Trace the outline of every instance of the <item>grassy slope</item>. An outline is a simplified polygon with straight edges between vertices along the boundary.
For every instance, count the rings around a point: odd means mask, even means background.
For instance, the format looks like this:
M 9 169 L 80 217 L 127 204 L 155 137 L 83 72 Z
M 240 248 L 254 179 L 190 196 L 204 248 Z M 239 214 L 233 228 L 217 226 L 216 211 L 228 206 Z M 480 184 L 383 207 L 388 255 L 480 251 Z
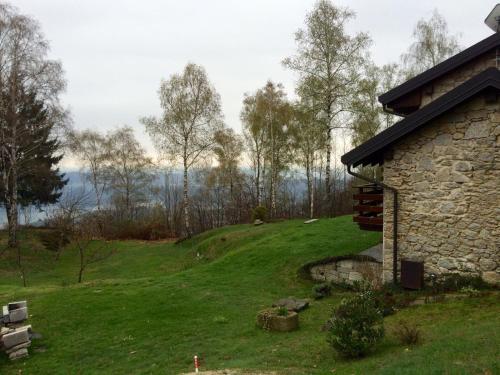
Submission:
M 111 243 L 118 251 L 109 259 L 89 266 L 84 285 L 75 285 L 77 255 L 69 250 L 55 266 L 35 245 L 29 247 L 28 268 L 33 270 L 28 276 L 29 288 L 21 288 L 9 254 L 4 254 L 0 268 L 0 301 L 26 298 L 29 302 L 32 326 L 45 337 L 33 343 L 35 348 L 42 347 L 47 351 L 33 353 L 26 361 L 10 363 L 0 355 L 0 373 L 55 374 L 93 373 L 118 374 L 154 373 L 173 374 L 190 370 L 193 354 L 201 355 L 204 368 L 286 369 L 288 374 L 323 374 L 330 373 L 367 374 L 474 373 L 497 372 L 500 342 L 497 331 L 500 309 L 496 296 L 410 308 L 387 319 L 389 330 L 401 319 L 420 321 L 425 337 L 424 344 L 408 351 L 397 345 L 390 333 L 375 355 L 352 363 L 337 358 L 325 342 L 325 334 L 319 331 L 333 307 L 342 298 L 341 294 L 314 304 L 301 315 L 301 330 L 286 334 L 273 334 L 258 330 L 254 324 L 256 312 L 283 296 L 308 297 L 311 285 L 296 278 L 296 270 L 306 262 L 326 256 L 358 252 L 376 243 L 381 235 L 357 230 L 348 216 L 306 225 L 297 220 L 255 227 L 246 225 L 235 226 L 212 231 L 176 246 L 170 243 L 145 244 L 138 242 Z

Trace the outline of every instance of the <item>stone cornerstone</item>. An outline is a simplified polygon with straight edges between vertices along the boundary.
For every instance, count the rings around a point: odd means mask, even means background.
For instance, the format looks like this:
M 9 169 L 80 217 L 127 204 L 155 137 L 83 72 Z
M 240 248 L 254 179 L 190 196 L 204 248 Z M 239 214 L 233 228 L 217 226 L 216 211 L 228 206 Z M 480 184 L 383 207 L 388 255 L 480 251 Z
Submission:
M 425 275 L 454 272 L 482 276 L 487 282 L 500 283 L 500 100 L 492 103 L 482 94 L 461 104 L 395 144 L 390 152 L 385 155 L 383 177 L 385 183 L 397 189 L 399 193 L 398 241 L 399 259 L 406 259 L 424 261 Z M 393 210 L 392 193 L 386 189 L 384 193 L 383 274 L 384 282 L 392 279 Z

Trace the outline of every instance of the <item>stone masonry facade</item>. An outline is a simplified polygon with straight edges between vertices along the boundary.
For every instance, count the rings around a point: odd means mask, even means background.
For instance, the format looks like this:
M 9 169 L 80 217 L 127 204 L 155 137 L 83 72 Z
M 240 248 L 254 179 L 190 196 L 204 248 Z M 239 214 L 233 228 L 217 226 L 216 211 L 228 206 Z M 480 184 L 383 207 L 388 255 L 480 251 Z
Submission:
M 421 108 L 434 100 L 445 94 L 461 84 L 490 67 L 496 67 L 496 51 L 492 50 L 484 54 L 455 70 L 448 73 L 428 84 L 422 89 L 422 97 Z
M 449 111 L 397 143 L 385 156 L 383 171 L 384 182 L 398 190 L 398 240 L 399 260 L 404 259 L 423 261 L 426 276 L 454 272 L 472 275 L 479 275 L 489 283 L 500 283 L 500 101 L 492 101 L 482 93 Z M 392 281 L 393 207 L 393 195 L 386 189 L 384 193 L 383 272 L 384 281 Z M 471 75 L 477 74 L 476 70 L 468 70 Z

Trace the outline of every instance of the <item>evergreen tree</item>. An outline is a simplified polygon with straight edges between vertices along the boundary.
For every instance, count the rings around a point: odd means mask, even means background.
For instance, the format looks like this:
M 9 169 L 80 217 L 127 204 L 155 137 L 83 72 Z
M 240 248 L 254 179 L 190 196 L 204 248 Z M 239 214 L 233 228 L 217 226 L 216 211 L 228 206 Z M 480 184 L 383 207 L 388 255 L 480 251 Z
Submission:
M 18 171 L 16 180 L 17 186 L 17 200 L 20 206 L 28 206 L 32 205 L 38 207 L 56 202 L 62 193 L 62 188 L 66 185 L 67 181 L 64 176 L 56 166 L 63 156 L 59 151 L 60 144 L 57 138 L 52 136 L 54 124 L 43 102 L 37 99 L 35 93 L 21 93 L 18 103 L 16 126 L 3 129 L 6 139 L 11 139 L 16 133 L 16 160 Z M 8 170 L 11 166 L 8 159 L 0 159 L 0 171 Z M 0 203 L 5 204 L 4 196 L 6 185 L 0 180 Z M 12 184 L 13 182 L 11 178 L 7 183 Z

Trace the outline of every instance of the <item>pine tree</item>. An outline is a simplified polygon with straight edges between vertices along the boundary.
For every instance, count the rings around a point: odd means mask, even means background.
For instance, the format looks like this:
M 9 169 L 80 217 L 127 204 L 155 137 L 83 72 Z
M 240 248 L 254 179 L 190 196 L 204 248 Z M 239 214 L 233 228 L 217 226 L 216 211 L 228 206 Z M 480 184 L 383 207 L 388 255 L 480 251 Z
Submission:
M 35 93 L 21 93 L 18 103 L 16 126 L 5 126 L 3 133 L 6 139 L 16 138 L 15 146 L 17 150 L 9 150 L 10 152 L 14 151 L 18 171 L 16 175 L 16 181 L 9 179 L 7 183 L 11 185 L 15 182 L 17 186 L 17 201 L 19 205 L 24 207 L 32 205 L 39 208 L 44 205 L 57 202 L 67 181 L 64 176 L 56 166 L 63 156 L 60 152 L 60 143 L 57 138 L 52 136 L 54 124 L 43 102 L 37 99 Z M 6 192 L 13 191 L 0 180 L 0 202 L 9 210 L 4 197 Z M 7 170 L 11 167 L 9 158 L 0 159 L 0 171 Z

